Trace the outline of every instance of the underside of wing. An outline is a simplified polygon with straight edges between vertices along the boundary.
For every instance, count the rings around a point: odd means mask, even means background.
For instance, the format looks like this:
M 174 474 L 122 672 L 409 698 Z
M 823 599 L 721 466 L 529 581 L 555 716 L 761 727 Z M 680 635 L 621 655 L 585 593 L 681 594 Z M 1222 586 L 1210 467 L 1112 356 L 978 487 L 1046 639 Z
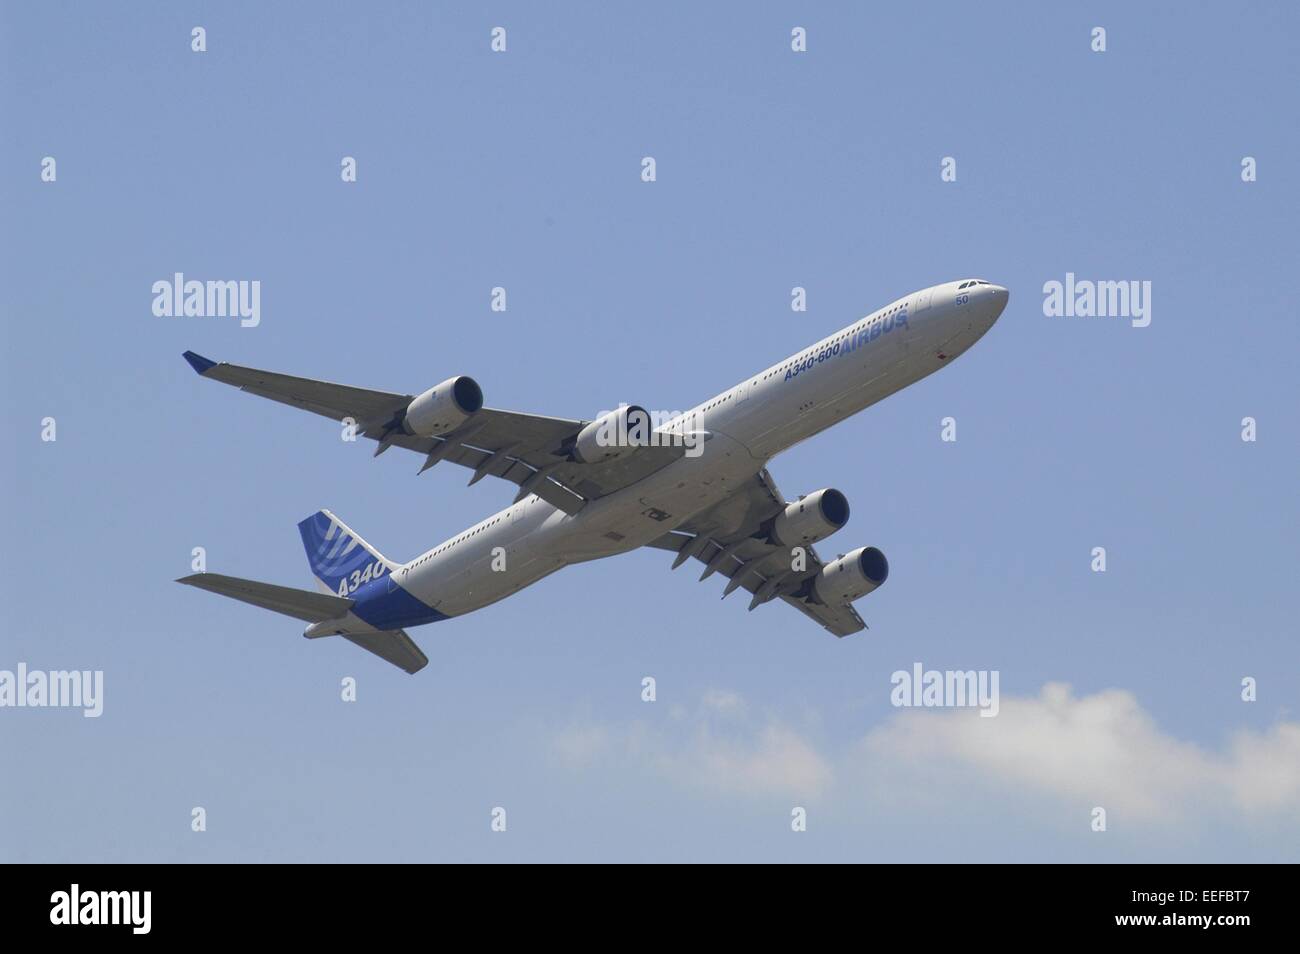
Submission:
M 357 435 L 376 441 L 375 456 L 396 445 L 425 457 L 420 473 L 443 460 L 472 470 L 471 484 L 491 475 L 519 485 L 518 499 L 533 493 L 567 513 L 576 513 L 588 501 L 624 488 L 678 459 L 683 449 L 669 446 L 641 446 L 624 455 L 588 463 L 574 455 L 575 440 L 588 422 L 482 407 L 482 390 L 468 377 L 453 378 L 419 395 L 365 389 L 217 362 L 188 351 L 183 355 L 198 374 L 265 398 L 352 425 Z
M 826 566 L 810 543 L 791 547 L 772 540 L 771 524 L 788 505 L 765 469 L 750 482 L 707 511 L 652 542 L 649 546 L 677 552 L 674 569 L 692 557 L 705 565 L 701 581 L 715 574 L 727 578 L 723 598 L 740 588 L 751 594 L 750 610 L 777 598 L 792 606 L 836 636 L 843 637 L 867 628 L 849 599 L 823 599 L 813 584 Z
M 348 417 L 361 422 L 387 420 L 408 405 L 413 396 L 353 387 L 212 361 L 193 352 L 185 352 L 184 356 L 197 373 L 204 377 L 234 386 L 249 393 L 340 421 Z

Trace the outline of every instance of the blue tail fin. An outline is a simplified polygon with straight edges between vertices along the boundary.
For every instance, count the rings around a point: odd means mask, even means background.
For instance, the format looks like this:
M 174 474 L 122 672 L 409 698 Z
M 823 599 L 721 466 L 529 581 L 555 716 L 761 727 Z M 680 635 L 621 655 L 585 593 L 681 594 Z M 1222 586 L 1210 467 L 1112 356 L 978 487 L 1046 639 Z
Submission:
M 395 566 L 328 510 L 321 510 L 299 523 L 299 529 L 313 574 L 329 592 L 345 598 L 361 586 L 390 572 Z

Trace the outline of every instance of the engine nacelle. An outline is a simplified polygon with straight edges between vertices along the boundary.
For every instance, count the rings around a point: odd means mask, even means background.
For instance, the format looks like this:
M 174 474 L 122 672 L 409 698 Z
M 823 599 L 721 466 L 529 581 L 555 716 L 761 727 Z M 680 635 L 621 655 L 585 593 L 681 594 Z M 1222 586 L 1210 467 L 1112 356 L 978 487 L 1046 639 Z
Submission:
M 624 457 L 638 447 L 649 445 L 651 439 L 652 423 L 650 416 L 645 409 L 635 405 L 625 405 L 600 417 L 586 425 L 576 437 L 573 449 L 574 458 L 582 463 L 592 464 Z
M 888 575 L 888 563 L 882 551 L 874 547 L 862 547 L 824 566 L 819 574 L 814 578 L 813 589 L 818 599 L 829 605 L 851 602 L 870 593 L 884 583 Z
M 469 376 L 459 376 L 447 380 L 414 398 L 407 407 L 405 418 L 405 428 L 412 434 L 427 437 L 436 437 L 450 432 L 462 424 L 483 406 L 483 395 L 480 386 Z
M 827 487 L 790 504 L 774 518 L 769 534 L 773 542 L 786 547 L 806 545 L 824 539 L 845 525 L 849 516 L 849 507 L 846 497 L 838 490 Z

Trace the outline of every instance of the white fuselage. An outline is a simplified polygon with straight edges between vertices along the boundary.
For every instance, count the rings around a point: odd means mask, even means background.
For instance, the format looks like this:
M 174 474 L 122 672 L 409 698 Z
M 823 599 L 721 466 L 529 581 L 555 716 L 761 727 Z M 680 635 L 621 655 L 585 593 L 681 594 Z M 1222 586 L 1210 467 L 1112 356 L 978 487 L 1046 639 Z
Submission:
M 394 580 L 427 605 L 448 616 L 461 615 L 500 600 L 567 565 L 628 551 L 649 543 L 717 503 L 763 468 L 773 456 L 939 369 L 973 345 L 994 323 L 1007 303 L 1007 290 L 993 284 L 952 281 L 903 297 L 660 426 L 665 434 L 699 427 L 709 434 L 697 456 L 686 455 L 632 485 L 590 502 L 571 516 L 532 494 L 396 569 Z

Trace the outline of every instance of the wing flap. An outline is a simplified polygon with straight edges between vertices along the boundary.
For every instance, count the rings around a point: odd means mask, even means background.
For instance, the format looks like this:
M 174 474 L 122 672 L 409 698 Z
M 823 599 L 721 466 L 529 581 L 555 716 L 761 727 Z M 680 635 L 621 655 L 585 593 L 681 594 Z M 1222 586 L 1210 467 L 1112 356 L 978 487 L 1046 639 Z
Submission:
M 852 604 L 846 604 L 835 606 L 813 603 L 790 596 L 782 596 L 782 600 L 797 609 L 832 634 L 841 638 L 865 630 L 866 626 Z

